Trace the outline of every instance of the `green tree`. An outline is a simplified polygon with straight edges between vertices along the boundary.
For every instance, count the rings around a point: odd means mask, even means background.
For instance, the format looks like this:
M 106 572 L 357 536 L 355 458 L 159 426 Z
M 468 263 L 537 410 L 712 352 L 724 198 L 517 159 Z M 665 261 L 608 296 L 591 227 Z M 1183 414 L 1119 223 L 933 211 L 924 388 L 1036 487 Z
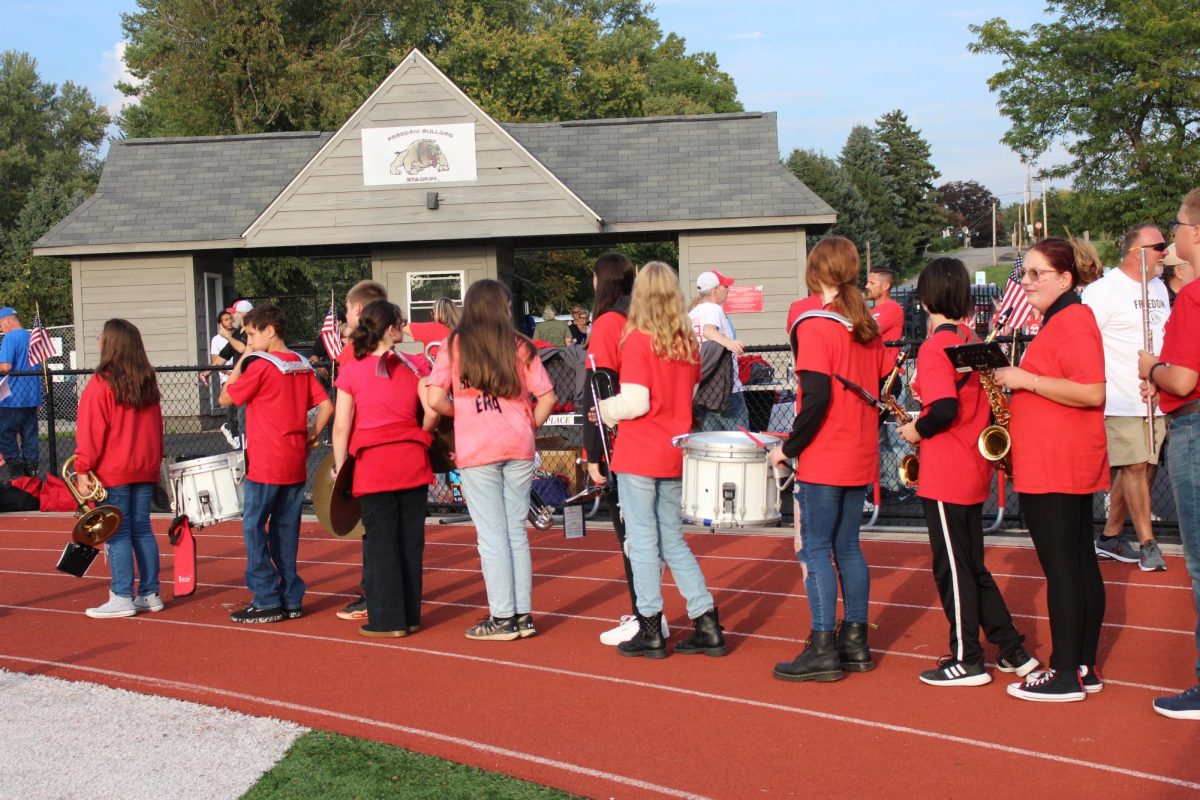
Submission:
M 937 202 L 951 213 L 952 219 L 951 224 L 957 229 L 968 227 L 973 245 L 977 247 L 989 245 L 992 239 L 992 207 L 998 200 L 987 188 L 975 181 L 955 181 L 944 184 L 937 189 Z M 1002 244 L 1006 239 L 1007 233 L 1005 228 L 998 220 L 996 234 L 997 243 Z
M 785 163 L 786 167 L 800 180 L 834 208 L 839 217 L 827 234 L 847 237 L 859 248 L 863 269 L 863 278 L 865 282 L 866 253 L 869 242 L 873 253 L 882 253 L 882 245 L 871 210 L 846 172 L 835 160 L 815 151 L 803 149 L 794 149 Z M 822 237 L 809 235 L 808 241 L 809 248 Z
M 895 221 L 897 230 L 895 266 L 902 269 L 911 265 L 920 257 L 924 247 L 935 237 L 946 219 L 937 206 L 933 181 L 941 175 L 932 165 L 930 147 L 917 130 L 911 127 L 905 114 L 897 109 L 886 114 L 876 121 L 875 137 L 882 151 L 886 174 L 899 201 L 899 215 Z
M 3 242 L 3 256 L 0 260 L 0 284 L 3 303 L 17 308 L 27 320 L 32 317 L 35 306 L 40 307 L 43 321 L 47 325 L 70 324 L 73 318 L 70 260 L 65 258 L 41 258 L 35 261 L 31 253 L 33 243 L 83 201 L 86 197 L 85 190 L 73 189 L 53 175 L 43 175 L 27 194 L 22 208 Z
M 883 150 L 871 129 L 861 124 L 853 127 L 839 157 L 839 164 L 867 206 L 881 245 L 877 252 L 873 252 L 872 264 L 886 264 L 900 271 L 908 265 L 908 241 L 896 223 L 901 217 L 900 199 L 887 170 Z
M 1019 31 L 999 17 L 970 27 L 977 40 L 968 47 L 972 52 L 1001 55 L 1004 68 L 988 79 L 989 88 L 999 96 L 999 108 L 1011 122 L 1003 141 L 1029 162 L 1039 158 L 1055 143 L 1065 148 L 1073 160 L 1048 174 L 1073 177 L 1074 188 L 1102 202 L 1107 224 L 1122 228 L 1145 219 L 1170 220 L 1182 195 L 1200 183 L 1200 80 L 1196 68 L 1196 54 L 1200 49 L 1200 21 L 1194 0 L 1049 0 L 1046 11 L 1055 19 Z

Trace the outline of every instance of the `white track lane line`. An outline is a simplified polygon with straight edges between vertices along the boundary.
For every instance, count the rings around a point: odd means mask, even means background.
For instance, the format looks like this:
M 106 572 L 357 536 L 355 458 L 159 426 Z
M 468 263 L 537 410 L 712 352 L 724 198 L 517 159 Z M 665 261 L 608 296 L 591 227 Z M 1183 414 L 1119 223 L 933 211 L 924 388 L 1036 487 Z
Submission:
M 596 682 L 627 686 L 734 705 L 756 708 L 836 722 L 858 727 L 894 733 L 1087 769 L 1199 791 L 1200 783 L 1131 769 L 951 734 L 776 703 L 685 688 L 664 684 L 583 672 L 555 667 L 536 665 L 412 646 L 356 641 L 312 634 L 293 633 L 254 626 L 221 625 L 147 617 L 142 617 L 145 621 L 156 624 L 209 629 L 252 635 L 276 636 L 362 647 L 382 647 L 394 652 L 463 661 L 547 674 L 589 682 Z M 18 611 L 63 614 L 61 610 L 0 605 Z M 347 720 L 371 724 L 370 720 L 347 716 Z M 64 663 L 63 668 L 89 669 Z M 419 728 L 413 731 L 420 736 Z
M 484 743 L 459 737 L 316 707 L 293 703 L 191 683 L 171 680 L 138 674 L 5 654 L 0 654 L 0 661 L 4 660 L 122 679 L 141 684 L 252 702 L 273 709 L 282 709 L 380 728 L 460 746 L 486 753 L 549 767 L 570 773 L 605 780 L 621 786 L 639 789 L 685 800 L 710 800 L 710 798 L 626 776 Z
M 739 632 L 726 626 L 723 632 L 728 636 L 765 641 L 786 643 L 798 647 L 804 644 L 806 639 L 802 637 L 787 637 L 768 634 Z M 1118 680 L 1105 675 L 1104 683 L 1149 691 L 1156 695 L 1179 694 L 1185 689 Z M 537 616 L 584 622 L 595 622 L 610 626 L 614 620 L 610 617 L 601 617 L 579 614 L 539 611 Z M 928 652 L 889 650 L 872 646 L 872 653 L 915 659 L 927 662 L 933 657 Z M 486 605 L 458 602 L 432 600 L 427 598 L 422 600 L 423 605 L 465 609 L 486 612 Z M 358 595 L 347 592 L 325 592 L 308 588 L 305 595 L 352 599 Z M 12 570 L 0 570 L 0 574 L 8 574 L 41 577 L 58 578 L 62 574 L 57 572 L 49 573 Z M 245 589 L 241 584 L 225 584 L 207 583 L 204 587 L 238 590 Z M 83 579 L 108 582 L 108 577 L 85 575 Z M 241 605 L 242 601 L 222 604 L 232 609 Z M 12 608 L 17 609 L 26 607 L 0 604 L 0 608 Z M 166 585 L 173 585 L 172 581 L 164 578 L 160 581 Z M 995 668 L 995 664 L 986 661 L 986 666 Z

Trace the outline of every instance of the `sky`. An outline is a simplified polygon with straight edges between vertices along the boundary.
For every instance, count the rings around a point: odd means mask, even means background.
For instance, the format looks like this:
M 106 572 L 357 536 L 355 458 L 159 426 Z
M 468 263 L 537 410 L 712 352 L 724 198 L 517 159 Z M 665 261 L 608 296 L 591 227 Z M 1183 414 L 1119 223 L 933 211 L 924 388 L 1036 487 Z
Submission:
M 1003 67 L 998 57 L 970 55 L 966 46 L 974 39 L 967 26 L 1001 16 L 1017 29 L 1045 19 L 1045 0 L 997 0 L 991 4 L 960 0 L 843 0 L 834 3 L 805 0 L 654 0 L 654 14 L 664 31 L 684 37 L 690 53 L 701 50 L 715 53 L 721 68 L 733 77 L 745 110 L 777 113 L 781 158 L 796 148 L 813 149 L 836 158 L 854 124 L 869 125 L 890 110 L 900 109 L 931 146 L 932 161 L 941 174 L 937 182 L 976 180 L 991 189 L 1004 204 L 1020 201 L 1027 171 L 1019 158 L 999 141 L 1009 126 L 987 86 L 987 79 Z M 42 80 L 58 84 L 70 80 L 88 87 L 96 99 L 115 113 L 124 99 L 113 85 L 123 73 L 120 13 L 138 10 L 134 0 L 0 0 L 0 50 L 24 50 L 36 58 Z M 1061 149 L 1054 149 L 1040 164 L 1051 167 L 1067 159 Z

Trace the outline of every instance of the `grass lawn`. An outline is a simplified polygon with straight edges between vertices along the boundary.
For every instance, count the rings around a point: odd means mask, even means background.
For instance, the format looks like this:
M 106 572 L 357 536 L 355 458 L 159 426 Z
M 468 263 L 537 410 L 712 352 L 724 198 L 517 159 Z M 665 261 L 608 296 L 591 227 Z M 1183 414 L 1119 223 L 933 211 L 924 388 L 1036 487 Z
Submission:
M 283 759 L 243 796 L 243 800 L 368 800 L 378 797 L 393 800 L 424 800 L 428 798 L 443 800 L 562 800 L 576 796 L 506 776 L 416 753 L 385 744 L 313 730 L 298 739 Z

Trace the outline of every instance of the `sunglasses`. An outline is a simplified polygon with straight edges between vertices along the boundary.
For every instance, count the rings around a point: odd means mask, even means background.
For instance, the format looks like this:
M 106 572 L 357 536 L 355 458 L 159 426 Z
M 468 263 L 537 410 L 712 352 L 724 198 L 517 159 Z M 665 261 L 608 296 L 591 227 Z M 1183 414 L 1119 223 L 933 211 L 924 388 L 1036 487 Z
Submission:
M 1150 249 L 1154 250 L 1158 252 L 1164 252 L 1169 248 L 1169 244 L 1165 242 L 1162 242 L 1153 244 L 1143 245 L 1141 249 Z
M 1176 233 L 1179 227 L 1196 227 L 1200 224 L 1196 223 L 1190 223 L 1182 221 L 1177 218 L 1168 223 L 1168 231 L 1172 236 Z

